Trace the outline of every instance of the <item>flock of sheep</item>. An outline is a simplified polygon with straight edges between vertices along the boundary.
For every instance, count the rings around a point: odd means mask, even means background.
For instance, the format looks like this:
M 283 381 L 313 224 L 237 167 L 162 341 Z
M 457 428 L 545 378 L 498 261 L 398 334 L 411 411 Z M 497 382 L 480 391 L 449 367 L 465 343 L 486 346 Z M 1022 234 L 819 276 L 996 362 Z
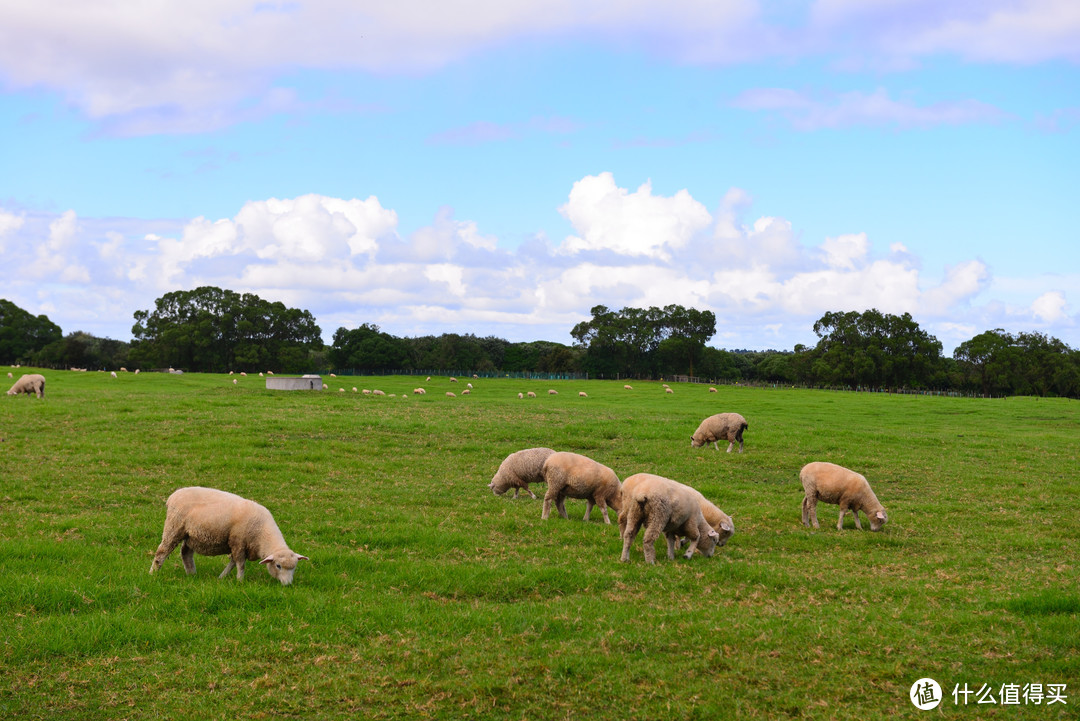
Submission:
M 586 500 L 586 522 L 596 505 L 606 524 L 611 524 L 607 507 L 615 509 L 623 545 L 621 561 L 629 561 L 630 549 L 639 531 L 644 527 L 643 554 L 648 563 L 655 563 L 655 543 L 662 534 L 667 540 L 667 557 L 673 561 L 676 549 L 686 544 L 685 559 L 691 559 L 697 550 L 708 558 L 734 534 L 733 520 L 694 488 L 650 472 L 633 474 L 621 482 L 612 469 L 584 455 L 541 447 L 513 452 L 503 460 L 488 487 L 497 496 L 513 488 L 516 499 L 521 489 L 536 499 L 528 484 L 543 482 L 546 486 L 541 519 L 548 520 L 552 504 L 566 520 L 565 498 Z M 223 578 L 235 568 L 238 580 L 243 580 L 246 560 L 256 560 L 284 585 L 291 584 L 298 563 L 308 558 L 290 550 L 270 512 L 258 503 L 221 490 L 199 487 L 184 487 L 171 494 L 166 503 L 166 515 L 161 542 L 154 555 L 149 573 L 155 572 L 178 545 L 186 573 L 195 574 L 194 555 L 229 555 L 229 562 L 218 578 Z M 879 531 L 889 518 L 864 476 L 839 465 L 825 462 L 810 462 L 801 469 L 800 478 L 803 488 L 802 521 L 805 526 L 819 527 L 816 511 L 818 501 L 839 505 L 838 530 L 842 530 L 844 517 L 849 510 L 861 531 L 860 510 L 868 517 L 871 531 Z M 737 441 L 741 454 L 747 422 L 739 413 L 719 413 L 704 419 L 691 437 L 691 447 L 698 448 L 712 443 L 717 452 L 721 441 L 727 441 L 729 454 Z M 18 380 L 6 394 L 34 393 L 43 398 L 45 379 L 39 374 L 27 374 Z

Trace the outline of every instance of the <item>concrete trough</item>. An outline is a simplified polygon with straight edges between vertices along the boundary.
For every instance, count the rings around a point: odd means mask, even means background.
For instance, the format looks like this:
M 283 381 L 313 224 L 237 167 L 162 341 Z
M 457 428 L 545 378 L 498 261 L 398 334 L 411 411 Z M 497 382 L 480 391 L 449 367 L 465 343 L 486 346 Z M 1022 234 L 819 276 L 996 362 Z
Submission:
M 306 375 L 302 377 L 292 377 L 266 376 L 266 388 L 272 390 L 322 390 L 324 386 L 320 375 Z

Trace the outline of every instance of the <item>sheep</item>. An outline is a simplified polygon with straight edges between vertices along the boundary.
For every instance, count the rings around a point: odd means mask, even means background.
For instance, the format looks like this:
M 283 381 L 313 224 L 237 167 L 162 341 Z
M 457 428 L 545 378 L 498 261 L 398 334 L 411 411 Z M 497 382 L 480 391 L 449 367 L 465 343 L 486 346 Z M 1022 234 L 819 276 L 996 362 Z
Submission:
M 627 384 L 622 387 L 626 390 L 632 390 L 632 386 Z
M 377 389 L 373 389 L 371 395 L 374 396 L 385 396 L 385 392 L 381 390 Z
M 524 398 L 524 394 L 520 392 L 519 392 L 517 396 L 519 400 Z
M 691 438 L 691 447 L 696 448 L 704 446 L 711 442 L 719 452 L 718 440 L 729 440 L 727 452 L 731 452 L 734 442 L 739 442 L 739 453 L 743 453 L 743 432 L 748 428 L 748 424 L 744 417 L 737 413 L 721 413 L 708 417 L 701 422 Z
M 257 560 L 266 567 L 270 575 L 285 585 L 291 584 L 298 561 L 309 559 L 290 550 L 269 510 L 255 502 L 221 490 L 201 487 L 183 487 L 172 493 L 166 503 L 166 516 L 161 543 L 156 550 L 150 570 L 152 575 L 181 542 L 181 559 L 188 575 L 195 575 L 194 554 L 209 556 L 229 554 L 229 562 L 218 578 L 225 578 L 235 566 L 238 581 L 243 581 L 246 560 Z
M 690 541 L 684 557 L 689 560 L 698 549 L 706 557 L 712 556 L 721 535 L 705 520 L 697 491 L 676 481 L 652 474 L 640 473 L 626 479 L 629 489 L 624 491 L 618 520 L 623 544 L 621 561 L 629 562 L 629 551 L 639 529 L 644 525 L 643 552 L 646 562 L 655 564 L 655 542 L 661 534 L 666 535 L 668 559 L 673 561 L 677 536 L 685 536 Z
M 802 525 L 809 527 L 812 521 L 814 529 L 819 527 L 816 511 L 818 501 L 839 505 L 840 509 L 837 529 L 842 531 L 845 513 L 850 509 L 855 519 L 856 528 L 862 530 L 858 512 L 862 510 L 870 520 L 870 531 L 879 531 L 888 520 L 885 508 L 881 505 L 865 477 L 851 470 L 829 462 L 810 462 L 800 470 L 800 478 L 804 491 L 804 498 L 802 502 Z
M 363 389 L 362 392 L 363 395 L 371 395 L 372 391 L 369 389 Z
M 588 521 L 594 504 L 600 507 L 605 524 L 611 524 L 606 507 L 611 506 L 617 513 L 621 507 L 621 485 L 617 476 L 612 469 L 585 456 L 570 452 L 556 452 L 545 460 L 542 471 L 547 486 L 541 520 L 548 520 L 553 501 L 562 518 L 567 519 L 564 501 L 566 497 L 587 500 L 586 512 L 583 520 Z
M 530 391 L 526 394 L 528 398 L 534 398 L 536 397 L 536 393 L 532 391 Z
M 429 376 L 426 377 L 426 382 L 430 382 L 431 381 L 431 377 Z
M 356 388 L 355 386 L 351 389 L 353 393 L 357 393 L 358 391 L 357 387 Z
M 39 374 L 24 374 L 17 380 L 7 392 L 7 395 L 16 395 L 23 393 L 29 395 L 33 393 L 39 398 L 43 398 L 45 390 L 45 377 Z
M 665 387 L 665 393 L 669 394 L 673 394 L 673 390 L 669 387 Z
M 346 390 L 342 387 L 339 387 L 339 392 L 344 393 L 345 391 Z
M 238 380 L 234 378 L 232 381 L 232 382 L 235 386 L 238 382 Z
M 708 390 L 709 393 L 716 393 L 717 391 L 718 390 L 714 387 L 710 387 Z
M 240 374 L 242 377 L 246 377 L 247 373 L 242 371 Z
M 328 390 L 329 387 L 328 384 L 324 383 L 322 385 L 322 389 L 324 390 Z M 261 374 L 260 375 L 261 377 Z
M 447 397 L 452 397 L 450 398 L 456 397 L 456 394 L 450 391 L 447 391 L 446 394 Z
M 112 378 L 116 378 L 118 377 L 116 372 L 115 371 L 111 371 L 111 376 Z
M 502 495 L 513 487 L 514 491 L 513 498 L 517 498 L 520 490 L 525 490 L 533 500 L 537 498 L 529 488 L 527 484 L 544 482 L 543 469 L 545 461 L 556 451 L 545 447 L 537 447 L 514 452 L 509 455 L 503 460 L 488 486 L 496 496 Z
M 13 378 L 13 374 L 12 372 L 8 372 L 7 375 L 8 378 Z
M 455 383 L 459 381 L 454 377 L 449 377 L 449 382 L 452 382 Z
M 699 502 L 705 521 L 719 534 L 716 543 L 717 548 L 724 546 L 734 533 L 734 526 L 732 518 L 721 510 L 696 489 L 687 486 Z M 624 498 L 630 496 L 637 485 L 647 478 L 650 474 L 634 474 L 623 483 L 623 492 Z M 676 549 L 680 548 L 689 541 L 684 535 L 677 540 Z
M 558 395 L 558 391 L 557 391 L 553 389 L 549 389 L 548 392 L 549 395 Z
M 467 382 L 467 384 L 466 384 L 468 389 L 472 389 L 473 387 L 473 386 L 471 382 Z
M 583 398 L 587 398 L 588 397 L 587 393 L 583 391 L 579 391 L 578 396 Z
M 467 395 L 471 394 L 471 389 L 467 388 L 461 391 L 462 396 L 463 395 Z

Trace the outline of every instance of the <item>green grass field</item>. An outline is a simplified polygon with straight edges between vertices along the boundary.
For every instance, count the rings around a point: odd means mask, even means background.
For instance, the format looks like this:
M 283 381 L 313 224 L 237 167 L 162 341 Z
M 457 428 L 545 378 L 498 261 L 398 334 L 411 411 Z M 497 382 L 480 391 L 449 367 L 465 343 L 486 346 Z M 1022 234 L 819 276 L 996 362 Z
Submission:
M 907 695 L 914 680 L 929 675 L 943 686 L 946 699 L 934 714 L 970 718 L 1076 718 L 1080 702 L 1080 402 L 1026 398 L 989 400 L 724 387 L 712 395 L 705 387 L 636 382 L 631 392 L 614 382 L 478 380 L 469 398 L 445 378 L 326 378 L 330 392 L 268 392 L 259 376 L 121 374 L 47 372 L 47 398 L 0 397 L 0 719 L 427 718 L 569 719 L 838 718 L 920 717 Z M 616 525 L 582 521 L 584 501 L 566 501 L 571 519 L 540 520 L 542 500 L 493 496 L 485 486 L 506 454 L 538 444 L 583 453 L 613 468 L 620 477 L 651 471 L 694 486 L 735 518 L 736 534 L 713 558 L 667 561 L 661 539 L 656 567 L 643 562 L 640 535 L 625 565 Z M 147 574 L 164 521 L 164 500 L 176 487 L 198 484 L 234 491 L 269 507 L 293 550 L 309 556 L 288 588 L 249 562 L 245 581 L 217 579 L 227 559 L 196 557 L 197 576 L 185 576 L 177 550 L 156 575 Z M 835 529 L 837 506 L 819 505 L 820 531 L 801 527 L 798 470 L 810 460 L 830 460 L 865 473 L 890 516 L 883 533 Z M 689 437 L 703 416 L 737 410 L 749 420 L 744 454 L 690 448 Z M 1067 704 L 1001 705 L 1002 684 L 1066 684 Z M 997 705 L 955 705 L 951 690 L 992 686 Z M 352 385 L 399 395 L 377 399 L 350 392 Z M 428 395 L 400 397 L 420 384 Z

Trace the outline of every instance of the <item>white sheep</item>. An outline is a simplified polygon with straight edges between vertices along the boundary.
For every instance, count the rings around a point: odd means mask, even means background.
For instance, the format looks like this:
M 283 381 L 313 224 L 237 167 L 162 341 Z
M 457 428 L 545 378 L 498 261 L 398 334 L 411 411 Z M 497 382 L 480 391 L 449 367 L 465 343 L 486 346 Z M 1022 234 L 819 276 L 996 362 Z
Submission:
M 450 391 L 447 391 L 446 394 L 447 397 L 456 397 L 456 394 Z
M 346 390 L 342 387 L 339 387 L 339 392 L 344 393 L 345 391 Z
M 322 389 L 324 390 L 328 390 L 329 387 L 328 384 L 324 383 L 322 385 Z M 262 375 L 261 373 L 260 376 Z
M 240 374 L 242 377 L 246 377 L 247 373 L 242 371 Z
M 426 382 L 430 382 L 431 381 L 431 377 L 429 376 L 426 377 Z
M 412 392 L 417 395 L 422 395 L 426 394 L 425 388 L 419 387 L 418 388 L 414 388 Z
M 13 378 L 13 373 L 9 371 L 7 374 L 8 379 L 9 378 Z
M 513 487 L 514 491 L 513 498 L 517 498 L 520 490 L 524 490 L 531 498 L 536 499 L 535 495 L 528 487 L 529 483 L 544 483 L 543 468 L 545 461 L 556 451 L 545 447 L 537 447 L 514 452 L 509 455 L 503 460 L 488 486 L 496 496 L 502 495 Z
M 548 392 L 549 395 L 558 395 L 558 391 L 557 391 L 553 389 L 549 389 Z
M 517 395 L 518 399 L 522 399 L 524 398 L 524 394 L 520 392 Z
M 621 560 L 628 563 L 630 548 L 640 528 L 644 525 L 643 552 L 646 562 L 655 564 L 655 541 L 663 534 L 666 538 L 668 559 L 673 561 L 677 537 L 682 536 L 690 540 L 684 557 L 689 560 L 697 550 L 707 557 L 712 556 L 721 535 L 705 520 L 699 498 L 701 494 L 688 486 L 657 475 L 642 473 L 626 479 L 629 489 L 624 491 L 621 509 L 618 518 L 623 545 Z
M 232 382 L 235 386 L 238 382 L 238 380 L 234 378 L 232 381 Z
M 473 387 L 472 383 L 471 382 L 467 382 L 467 388 L 472 389 Z
M 536 393 L 532 391 L 530 391 L 526 394 L 528 398 L 534 398 L 536 397 Z
M 116 378 L 118 377 L 116 372 L 115 371 L 111 371 L 111 376 L 112 378 Z
M 665 393 L 669 394 L 673 394 L 673 390 L 669 387 L 665 387 Z
M 632 390 L 632 386 L 627 384 L 622 387 L 626 390 Z
M 588 397 L 587 393 L 583 391 L 579 391 L 578 396 L 583 398 L 587 398 Z
M 369 389 L 363 389 L 362 392 L 363 395 L 371 395 L 372 391 Z
M 691 447 L 696 448 L 704 446 L 711 442 L 719 452 L 718 440 L 729 440 L 727 452 L 731 452 L 734 442 L 739 442 L 739 453 L 743 453 L 743 432 L 748 428 L 748 424 L 744 417 L 737 413 L 721 413 L 708 417 L 701 422 L 691 438 Z
M 23 393 L 29 395 L 33 393 L 39 398 L 43 398 L 45 390 L 45 377 L 39 374 L 24 374 L 18 379 L 6 393 L 8 395 L 16 395 Z
M 455 383 L 459 381 L 454 377 L 450 377 L 448 382 L 452 382 Z
M 260 504 L 231 493 L 205 487 L 184 487 L 171 494 L 166 503 L 167 512 L 161 542 L 153 558 L 150 573 L 154 573 L 181 542 L 181 559 L 188 575 L 195 574 L 194 553 L 209 556 L 229 554 L 229 562 L 218 578 L 224 578 L 235 566 L 238 581 L 243 581 L 246 560 L 258 560 L 270 574 L 284 585 L 291 584 L 298 561 L 309 559 L 292 551 L 286 543 L 270 512 Z
M 351 389 L 353 393 L 357 393 L 358 391 L 357 387 L 356 388 L 355 386 Z
M 819 527 L 816 511 L 818 501 L 840 505 L 837 529 L 842 530 L 845 513 L 850 509 L 855 519 L 855 528 L 862 530 L 858 513 L 861 509 L 869 519 L 871 531 L 879 531 L 888 520 L 886 510 L 880 503 L 864 476 L 844 467 L 828 462 L 810 462 L 800 470 L 800 478 L 804 491 L 804 498 L 802 502 L 802 521 L 804 526 Z
M 371 395 L 374 396 L 384 396 L 386 395 L 384 391 L 377 389 L 373 389 Z
M 708 390 L 709 393 L 716 393 L 717 391 L 718 390 L 714 387 L 710 387 Z
M 562 518 L 568 518 L 564 504 L 565 498 L 586 499 L 587 509 L 583 520 L 588 521 L 594 504 L 599 506 L 605 523 L 611 524 L 606 507 L 611 506 L 617 513 L 621 507 L 621 485 L 617 476 L 612 469 L 585 456 L 570 452 L 557 452 L 550 455 L 544 463 L 542 473 L 547 486 L 542 514 L 542 519 L 547 521 L 553 501 Z
M 471 389 L 467 388 L 463 390 L 462 390 L 461 394 L 463 395 L 467 395 L 471 394 Z

